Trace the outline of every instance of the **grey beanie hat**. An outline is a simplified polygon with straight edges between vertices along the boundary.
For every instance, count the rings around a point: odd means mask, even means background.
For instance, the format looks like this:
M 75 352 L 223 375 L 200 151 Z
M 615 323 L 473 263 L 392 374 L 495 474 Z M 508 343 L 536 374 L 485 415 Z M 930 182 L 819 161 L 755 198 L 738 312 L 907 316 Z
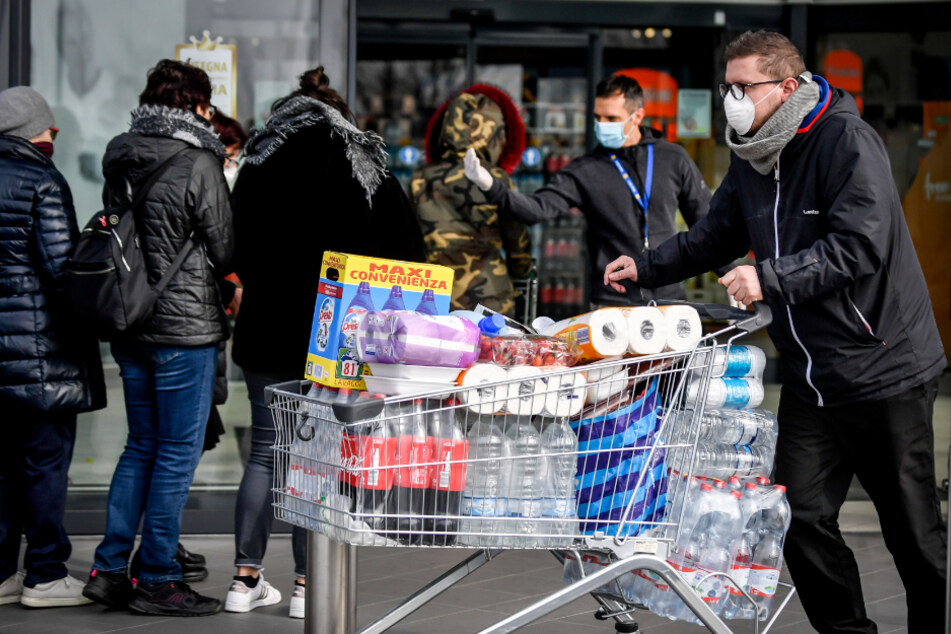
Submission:
M 56 124 L 51 110 L 47 102 L 41 94 L 29 86 L 15 86 L 0 92 L 0 134 L 23 138 L 28 140 L 37 136 Z

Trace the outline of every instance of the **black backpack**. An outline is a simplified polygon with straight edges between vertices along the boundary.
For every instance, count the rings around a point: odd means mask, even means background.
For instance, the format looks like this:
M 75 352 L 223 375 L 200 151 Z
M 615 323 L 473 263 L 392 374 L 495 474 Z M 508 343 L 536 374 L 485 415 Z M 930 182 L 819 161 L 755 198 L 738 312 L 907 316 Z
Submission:
M 168 169 L 184 148 L 165 161 L 152 172 L 130 201 L 128 197 L 119 204 L 96 213 L 81 232 L 75 250 L 66 267 L 68 288 L 77 321 L 104 339 L 112 335 L 133 331 L 151 316 L 155 302 L 194 246 L 194 240 L 190 237 L 157 284 L 152 287 L 148 281 L 148 273 L 134 213 L 160 176 Z

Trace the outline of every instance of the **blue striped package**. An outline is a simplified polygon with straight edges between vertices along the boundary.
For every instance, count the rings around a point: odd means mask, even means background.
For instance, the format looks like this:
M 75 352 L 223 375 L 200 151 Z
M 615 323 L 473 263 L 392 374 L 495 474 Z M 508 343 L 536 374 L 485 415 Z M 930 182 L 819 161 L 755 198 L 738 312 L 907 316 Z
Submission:
M 619 535 L 636 536 L 651 526 L 647 522 L 662 519 L 666 501 L 667 478 L 664 449 L 658 449 L 650 456 L 650 447 L 660 440 L 658 435 L 662 420 L 659 407 L 658 382 L 656 377 L 635 402 L 603 415 L 572 422 L 571 426 L 578 436 L 577 509 L 581 533 L 588 535 L 601 532 L 608 536 Z M 627 517 L 628 523 L 621 529 L 618 522 L 633 499 L 633 507 Z M 642 470 L 646 472 L 642 486 L 635 491 Z

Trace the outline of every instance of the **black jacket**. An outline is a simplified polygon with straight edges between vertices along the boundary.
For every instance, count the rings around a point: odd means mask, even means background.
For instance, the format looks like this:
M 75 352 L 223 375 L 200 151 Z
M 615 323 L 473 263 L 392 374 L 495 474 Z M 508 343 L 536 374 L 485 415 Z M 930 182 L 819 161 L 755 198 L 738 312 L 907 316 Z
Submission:
M 587 219 L 587 245 L 591 268 L 590 277 L 591 301 L 598 303 L 620 303 L 618 294 L 602 285 L 604 266 L 621 255 L 633 255 L 642 252 L 644 239 L 644 214 L 610 157 L 611 152 L 616 153 L 643 197 L 645 193 L 644 180 L 647 168 L 647 145 L 655 145 L 653 182 L 647 217 L 650 245 L 658 246 L 676 233 L 675 220 L 678 207 L 690 227 L 707 214 L 711 195 L 697 167 L 681 146 L 664 141 L 660 132 L 651 128 L 641 127 L 642 140 L 635 146 L 611 150 L 599 145 L 593 151 L 574 160 L 555 174 L 550 183 L 530 196 L 510 190 L 497 180 L 487 193 L 488 200 L 499 205 L 499 210 L 529 224 L 563 215 L 572 207 L 578 207 Z M 644 300 L 652 297 L 680 299 L 685 297 L 682 286 L 676 285 L 644 292 Z
M 765 177 L 734 155 L 728 174 L 714 196 L 709 216 L 688 232 L 635 259 L 640 283 L 648 286 L 662 284 L 729 262 L 752 248 L 759 261 L 756 266 L 765 299 L 774 313 L 769 332 L 782 357 L 784 385 L 802 398 L 825 406 L 890 397 L 940 374 L 946 363 L 925 281 L 906 225 L 884 145 L 877 133 L 860 118 L 852 97 L 819 79 L 823 90 L 816 110 L 782 152 L 776 170 Z
M 233 192 L 236 238 L 234 268 L 244 287 L 241 307 L 236 320 L 233 348 L 233 360 L 244 369 L 273 374 L 298 374 L 303 377 L 323 253 L 327 250 L 377 257 L 423 262 L 426 258 L 421 232 L 412 210 L 399 182 L 388 174 L 377 190 L 370 207 L 345 155 L 344 140 L 338 136 L 331 136 L 329 124 L 317 124 L 297 130 L 258 166 L 246 162 L 240 172 Z
M 73 330 L 65 285 L 65 266 L 79 235 L 70 191 L 65 179 L 49 159 L 25 139 L 0 135 L 0 410 L 8 414 L 11 409 L 50 411 L 59 410 L 88 411 L 106 406 L 105 391 L 97 341 Z M 28 422 L 30 418 L 17 418 L 17 424 Z
M 198 246 L 193 248 L 156 302 L 153 314 L 134 336 L 137 341 L 170 346 L 193 347 L 210 345 L 228 339 L 229 331 L 216 280 L 229 273 L 234 241 L 229 192 L 223 174 L 221 161 L 210 151 L 191 146 L 177 139 L 124 132 L 110 141 L 103 159 L 103 172 L 106 178 L 104 201 L 108 204 L 112 196 L 125 192 L 124 178 L 128 179 L 134 191 L 164 161 L 183 148 L 187 148 L 158 179 L 137 213 L 138 229 L 144 237 L 146 261 L 150 282 L 156 283 L 193 232 Z

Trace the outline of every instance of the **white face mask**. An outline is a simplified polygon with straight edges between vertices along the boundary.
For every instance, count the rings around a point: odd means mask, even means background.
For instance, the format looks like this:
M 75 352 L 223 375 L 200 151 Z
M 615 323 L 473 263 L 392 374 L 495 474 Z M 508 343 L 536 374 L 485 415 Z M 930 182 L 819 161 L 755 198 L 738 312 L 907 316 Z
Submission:
M 782 85 L 778 83 L 774 88 L 758 101 L 754 103 L 749 95 L 745 93 L 742 99 L 738 100 L 733 97 L 732 92 L 728 92 L 724 100 L 724 107 L 727 120 L 730 125 L 738 134 L 743 135 L 747 134 L 750 130 L 755 120 L 755 108 L 766 99 Z

